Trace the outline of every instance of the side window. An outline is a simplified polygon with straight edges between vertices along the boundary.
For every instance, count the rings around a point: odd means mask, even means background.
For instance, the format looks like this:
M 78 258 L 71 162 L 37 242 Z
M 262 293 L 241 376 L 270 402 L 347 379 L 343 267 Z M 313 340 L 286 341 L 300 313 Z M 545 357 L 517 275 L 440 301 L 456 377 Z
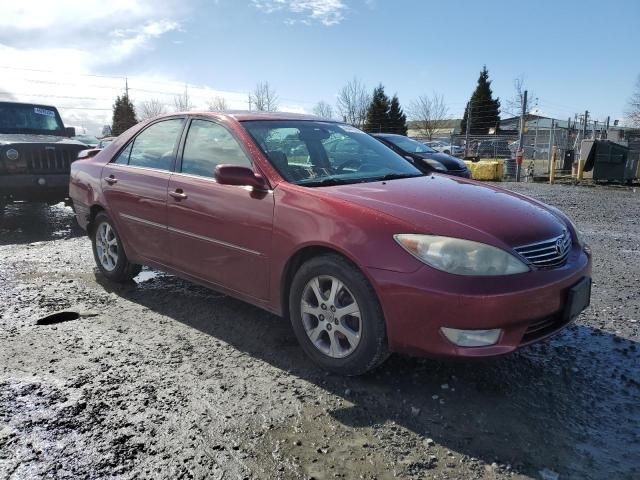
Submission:
M 235 139 L 227 129 L 213 122 L 197 119 L 192 121 L 186 139 L 182 161 L 182 173 L 209 177 L 213 177 L 215 169 L 218 164 L 229 164 L 252 167 L 252 163 Z
M 125 149 L 120 152 L 120 153 L 113 162 L 114 163 L 119 164 L 123 164 L 127 165 L 129 162 L 130 155 L 133 144 L 132 141 Z
M 175 147 L 182 129 L 183 123 L 183 119 L 172 119 L 157 123 L 147 128 L 134 139 L 130 152 L 128 165 L 166 170 L 170 170 L 171 168 Z

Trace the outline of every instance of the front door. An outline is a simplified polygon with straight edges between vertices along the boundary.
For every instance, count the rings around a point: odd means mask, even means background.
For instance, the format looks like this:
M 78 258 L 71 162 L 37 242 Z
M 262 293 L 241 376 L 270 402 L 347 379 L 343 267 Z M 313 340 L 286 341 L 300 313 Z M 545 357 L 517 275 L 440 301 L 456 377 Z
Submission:
M 185 119 L 179 118 L 161 121 L 151 125 L 138 134 L 120 153 L 114 160 L 103 168 L 102 177 L 102 186 L 106 202 L 120 233 L 129 249 L 128 255 L 133 258 L 148 259 L 166 265 L 168 257 L 167 208 L 166 204 L 168 183 L 175 160 L 177 148 Z
M 253 168 L 250 158 L 235 137 L 223 125 L 207 120 L 193 119 L 189 127 L 183 150 L 180 166 L 169 180 L 168 195 L 168 226 L 172 258 L 175 267 L 187 274 L 257 299 L 266 299 L 268 295 L 268 256 L 271 239 L 274 205 L 273 192 L 259 192 L 247 187 L 223 185 L 217 183 L 214 178 L 215 167 L 219 164 L 233 164 Z

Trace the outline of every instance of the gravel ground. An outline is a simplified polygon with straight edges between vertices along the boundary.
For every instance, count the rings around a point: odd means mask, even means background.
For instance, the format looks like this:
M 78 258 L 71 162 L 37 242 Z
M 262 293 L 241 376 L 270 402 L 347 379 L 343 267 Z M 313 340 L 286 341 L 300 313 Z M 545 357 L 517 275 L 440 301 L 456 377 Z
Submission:
M 353 380 L 323 373 L 304 357 L 287 322 L 248 305 L 165 274 L 144 270 L 132 285 L 114 287 L 96 274 L 88 239 L 74 226 L 71 211 L 65 207 L 9 206 L 0 233 L 0 478 L 157 478 L 268 479 L 515 478 L 640 479 L 640 192 L 623 188 L 553 186 L 534 184 L 504 184 L 508 187 L 560 207 L 574 219 L 594 251 L 593 304 L 573 326 L 549 341 L 499 359 L 446 362 L 393 355 L 381 369 Z M 79 318 L 57 323 L 38 319 L 61 310 L 80 313 Z

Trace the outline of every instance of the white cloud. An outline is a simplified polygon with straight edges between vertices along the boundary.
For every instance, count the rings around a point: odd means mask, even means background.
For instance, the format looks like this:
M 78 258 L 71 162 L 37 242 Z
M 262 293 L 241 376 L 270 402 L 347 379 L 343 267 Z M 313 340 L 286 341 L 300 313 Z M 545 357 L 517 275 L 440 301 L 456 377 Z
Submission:
M 58 106 L 65 124 L 94 135 L 99 134 L 103 125 L 111 124 L 112 106 L 116 97 L 124 92 L 125 77 L 97 75 L 105 69 L 118 70 L 123 61 L 137 58 L 155 46 L 156 40 L 181 30 L 181 21 L 188 12 L 185 7 L 189 2 L 182 0 L 56 0 L 39 1 L 28 0 L 2 6 L 0 17 L 0 100 L 13 100 Z M 151 71 L 127 76 L 131 100 L 137 105 L 146 100 L 157 99 L 171 111 L 174 97 L 184 91 L 185 82 L 158 75 Z M 247 109 L 247 92 L 233 92 L 216 90 L 206 86 L 189 85 L 189 93 L 195 109 L 206 110 L 208 101 L 215 97 L 223 97 L 231 109 Z M 301 107 L 294 104 L 281 108 L 290 111 L 304 111 Z M 175 43 L 181 42 L 180 38 L 169 38 Z
M 309 24 L 313 21 L 319 22 L 326 26 L 330 26 L 338 24 L 342 22 L 347 8 L 343 0 L 252 0 L 252 3 L 255 7 L 268 14 L 276 12 L 284 12 L 293 16 L 285 19 L 285 23 L 291 24 L 298 23 Z
M 180 20 L 187 11 L 180 0 L 111 0 L 107 2 L 95 0 L 28 0 L 4 5 L 0 17 L 0 99 L 14 97 L 20 101 L 58 105 L 65 122 L 74 126 L 84 126 L 92 133 L 98 133 L 103 124 L 110 123 L 112 106 L 115 96 L 123 92 L 124 78 L 91 76 L 95 72 L 107 67 L 116 68 L 122 61 L 133 58 L 153 48 L 155 41 L 164 35 L 180 30 Z M 140 82 L 146 78 L 130 79 L 137 87 L 152 90 L 148 84 Z M 159 88 L 156 84 L 154 90 L 174 90 L 172 86 Z M 143 100 L 144 92 L 135 92 Z

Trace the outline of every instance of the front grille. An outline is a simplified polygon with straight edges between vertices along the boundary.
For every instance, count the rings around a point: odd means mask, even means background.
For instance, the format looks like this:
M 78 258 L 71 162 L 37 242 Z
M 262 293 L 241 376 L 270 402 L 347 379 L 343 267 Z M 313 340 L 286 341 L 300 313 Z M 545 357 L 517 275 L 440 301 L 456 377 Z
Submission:
M 43 174 L 69 173 L 71 164 L 77 157 L 78 152 L 83 148 L 78 146 L 47 146 L 40 144 L 24 145 L 19 149 L 20 157 L 24 162 L 25 160 L 28 173 Z
M 571 249 L 572 240 L 569 232 L 565 230 L 563 234 L 551 239 L 522 246 L 515 248 L 515 251 L 532 264 L 539 267 L 553 267 L 561 265 L 565 262 Z
M 545 337 L 557 331 L 563 327 L 569 322 L 560 314 L 555 314 L 530 323 L 527 328 L 521 341 L 521 345 L 524 345 Z

